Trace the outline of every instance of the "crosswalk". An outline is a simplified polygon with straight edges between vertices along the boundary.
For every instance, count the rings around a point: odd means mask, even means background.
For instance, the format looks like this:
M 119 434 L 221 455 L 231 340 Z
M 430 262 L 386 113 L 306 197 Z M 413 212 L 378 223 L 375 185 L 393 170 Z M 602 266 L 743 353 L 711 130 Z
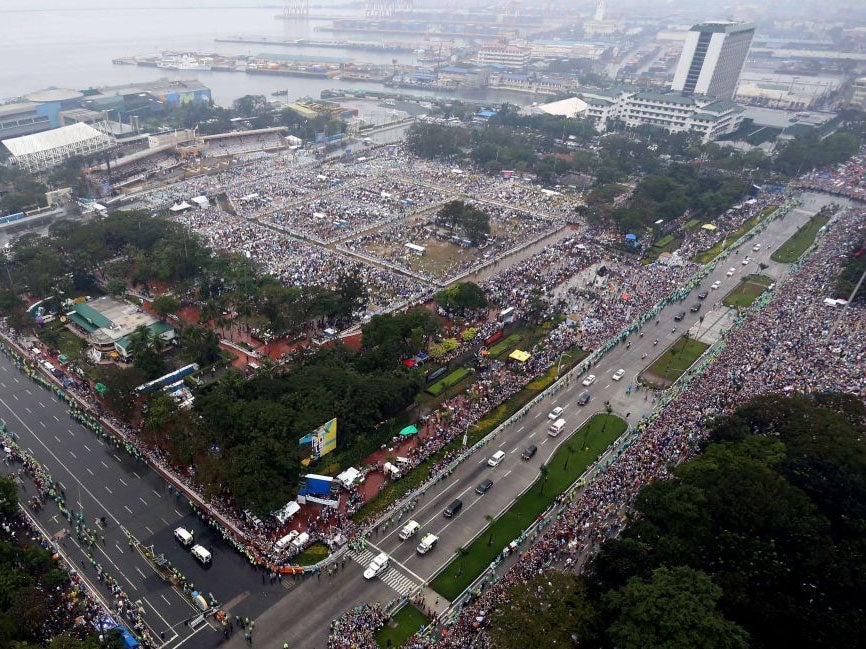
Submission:
M 402 596 L 407 596 L 419 586 L 413 580 L 406 576 L 391 564 L 383 573 L 379 575 L 379 579 Z M 378 553 L 369 549 L 349 553 L 350 558 L 365 568 L 369 565 L 372 560 Z

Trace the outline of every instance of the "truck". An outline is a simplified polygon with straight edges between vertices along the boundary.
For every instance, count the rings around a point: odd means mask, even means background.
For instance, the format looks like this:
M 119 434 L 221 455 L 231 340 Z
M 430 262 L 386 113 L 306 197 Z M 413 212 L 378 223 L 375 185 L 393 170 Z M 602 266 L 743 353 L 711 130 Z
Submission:
M 427 533 L 421 540 L 417 548 L 418 554 L 423 555 L 427 553 L 434 548 L 438 541 L 438 537 L 431 533 Z

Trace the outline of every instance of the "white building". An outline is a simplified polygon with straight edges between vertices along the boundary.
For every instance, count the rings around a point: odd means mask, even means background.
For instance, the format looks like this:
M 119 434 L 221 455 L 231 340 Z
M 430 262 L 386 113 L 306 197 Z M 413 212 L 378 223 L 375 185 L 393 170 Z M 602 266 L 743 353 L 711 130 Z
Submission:
M 5 140 L 2 142 L 12 155 L 14 163 L 31 172 L 44 170 L 60 164 L 69 159 L 78 156 L 88 156 L 112 148 L 115 144 L 114 138 L 84 123 L 77 123 L 43 132 Z
M 855 80 L 853 84 L 853 93 L 850 106 L 862 110 L 866 110 L 866 77 L 860 77 Z
M 479 51 L 477 57 L 478 63 L 482 65 L 497 65 L 509 68 L 525 68 L 529 63 L 532 51 L 531 48 L 512 45 L 504 45 L 489 44 L 482 47 Z
M 610 91 L 580 94 L 580 98 L 588 104 L 584 115 L 594 121 L 598 129 L 604 131 L 611 121 L 619 121 L 631 128 L 647 125 L 658 127 L 672 133 L 688 132 L 698 135 L 705 142 L 736 131 L 741 126 L 743 109 L 732 102 L 704 96 L 685 96 L 675 93 L 662 93 L 642 92 L 631 89 L 615 89 Z
M 721 22 L 708 22 L 696 25 L 688 32 L 674 77 L 672 89 L 685 95 L 706 95 L 728 100 L 734 99 L 739 80 L 755 33 L 754 25 L 747 23 Z

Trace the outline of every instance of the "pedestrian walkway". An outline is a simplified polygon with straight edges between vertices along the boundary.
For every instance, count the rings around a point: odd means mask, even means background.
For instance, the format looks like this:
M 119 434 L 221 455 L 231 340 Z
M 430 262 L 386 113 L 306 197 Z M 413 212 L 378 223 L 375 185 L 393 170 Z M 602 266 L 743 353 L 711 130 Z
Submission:
M 379 576 L 380 580 L 401 595 L 407 596 L 417 589 L 418 585 L 415 581 L 406 576 L 396 568 L 390 567 Z M 353 552 L 349 554 L 350 558 L 365 568 L 368 566 L 377 553 L 368 549 L 358 552 Z

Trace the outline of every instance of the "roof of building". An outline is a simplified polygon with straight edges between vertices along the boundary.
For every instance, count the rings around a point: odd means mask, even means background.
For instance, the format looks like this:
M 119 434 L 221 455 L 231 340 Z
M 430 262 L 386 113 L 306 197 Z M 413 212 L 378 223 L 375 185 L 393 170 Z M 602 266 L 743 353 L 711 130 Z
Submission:
M 76 303 L 73 307 L 74 314 L 85 320 L 88 324 L 87 329 L 94 330 L 105 327 L 110 327 L 113 323 L 103 314 L 88 304 L 83 303 Z
M 440 73 L 445 72 L 443 73 L 462 74 L 467 74 L 471 72 L 471 70 L 467 68 L 463 67 L 455 66 L 449 66 L 439 70 Z
M 694 105 L 695 101 L 692 96 L 685 96 L 678 94 L 672 93 L 639 92 L 634 99 L 638 101 L 650 101 L 683 105 L 688 106 Z
M 0 117 L 28 112 L 33 112 L 40 104 L 33 102 L 17 102 L 1 105 L 0 106 Z
M 76 123 L 71 125 L 30 135 L 4 140 L 3 143 L 13 156 L 19 157 L 79 143 L 96 138 L 106 137 L 102 132 L 84 123 Z
M 720 113 L 740 109 L 740 107 L 734 102 L 727 100 L 718 100 L 714 102 L 700 107 L 701 112 Z
M 708 21 L 706 22 L 697 24 L 692 27 L 690 31 L 695 31 L 713 33 L 733 33 L 742 31 L 755 30 L 755 25 L 751 23 L 742 23 L 730 21 Z
M 76 90 L 57 88 L 48 88 L 48 89 L 37 91 L 26 95 L 25 99 L 29 101 L 42 103 L 47 102 L 67 101 L 77 99 L 83 97 L 83 93 Z
M 568 117 L 574 117 L 579 114 L 584 113 L 588 107 L 588 103 L 579 97 L 573 97 L 565 99 L 537 106 L 537 109 L 547 114 Z

